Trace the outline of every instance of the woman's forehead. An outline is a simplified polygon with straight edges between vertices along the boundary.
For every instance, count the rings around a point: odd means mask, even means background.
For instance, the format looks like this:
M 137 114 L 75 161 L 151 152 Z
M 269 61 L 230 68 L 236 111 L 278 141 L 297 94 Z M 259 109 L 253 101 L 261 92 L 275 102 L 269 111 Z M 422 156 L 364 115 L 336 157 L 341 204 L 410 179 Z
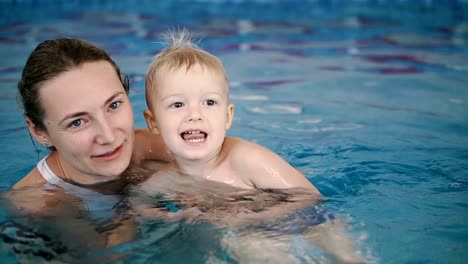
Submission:
M 47 81 L 42 84 L 39 95 L 41 104 L 47 115 L 65 115 L 70 112 L 81 111 L 91 111 L 95 108 L 101 107 L 106 100 L 117 92 L 124 91 L 120 79 L 112 65 L 107 62 L 101 61 L 99 62 L 86 63 L 61 74 L 55 78 Z

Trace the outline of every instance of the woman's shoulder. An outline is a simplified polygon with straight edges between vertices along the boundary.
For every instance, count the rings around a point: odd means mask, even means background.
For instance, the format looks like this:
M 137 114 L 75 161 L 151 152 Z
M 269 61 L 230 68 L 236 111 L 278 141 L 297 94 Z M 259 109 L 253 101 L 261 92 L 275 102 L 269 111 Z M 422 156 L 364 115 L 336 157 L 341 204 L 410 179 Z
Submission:
M 26 187 L 31 187 L 40 186 L 46 183 L 48 183 L 47 182 L 36 167 L 32 170 L 24 177 L 13 186 L 12 189 L 18 189 Z
M 134 147 L 132 152 L 131 165 L 138 166 L 147 161 L 153 161 L 165 163 L 174 159 L 169 153 L 160 135 L 152 133 L 149 129 L 145 128 L 136 128 L 135 131 Z

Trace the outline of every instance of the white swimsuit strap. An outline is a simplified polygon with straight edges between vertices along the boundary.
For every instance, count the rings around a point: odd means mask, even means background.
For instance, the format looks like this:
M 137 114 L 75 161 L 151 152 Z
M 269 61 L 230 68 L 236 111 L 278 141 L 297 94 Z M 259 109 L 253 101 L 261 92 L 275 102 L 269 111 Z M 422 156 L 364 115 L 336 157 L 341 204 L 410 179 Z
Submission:
M 55 185 L 61 181 L 62 181 L 50 168 L 47 163 L 46 160 L 50 155 L 47 155 L 37 163 L 37 168 L 40 173 L 47 182 Z
M 60 187 L 68 191 L 74 191 L 81 190 L 88 193 L 96 193 L 94 192 L 89 190 L 75 185 L 67 182 L 65 181 L 54 173 L 49 166 L 46 159 L 51 155 L 47 155 L 47 156 L 42 159 L 42 160 L 38 162 L 37 167 L 39 171 L 42 175 L 45 180 L 50 184 Z
M 50 184 L 61 188 L 65 190 L 66 192 L 79 198 L 82 200 L 89 211 L 99 210 L 111 208 L 119 202 L 121 198 L 120 195 L 103 195 L 93 191 L 71 184 L 65 181 L 59 177 L 52 171 L 47 163 L 47 158 L 50 156 L 48 155 L 38 162 L 37 168 L 45 180 Z M 97 200 L 96 195 L 100 195 Z

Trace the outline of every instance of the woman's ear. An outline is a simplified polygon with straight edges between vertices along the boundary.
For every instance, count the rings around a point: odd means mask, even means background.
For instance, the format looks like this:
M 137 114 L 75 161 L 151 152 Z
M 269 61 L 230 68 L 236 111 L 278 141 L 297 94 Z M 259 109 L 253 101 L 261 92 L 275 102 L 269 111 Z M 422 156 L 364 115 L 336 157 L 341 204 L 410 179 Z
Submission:
M 232 124 L 234 116 L 234 106 L 233 104 L 229 104 L 228 106 L 227 113 L 226 127 L 226 131 L 229 130 Z
M 29 117 L 26 117 L 25 120 L 26 120 L 26 124 L 30 133 L 34 138 L 35 140 L 44 145 L 47 147 L 51 146 L 48 139 L 50 139 L 49 138 L 46 132 L 42 129 L 38 127 L 33 123 Z
M 145 109 L 143 113 L 145 121 L 146 121 L 148 127 L 153 134 L 160 134 L 159 129 L 158 129 L 156 121 L 153 114 L 149 109 Z

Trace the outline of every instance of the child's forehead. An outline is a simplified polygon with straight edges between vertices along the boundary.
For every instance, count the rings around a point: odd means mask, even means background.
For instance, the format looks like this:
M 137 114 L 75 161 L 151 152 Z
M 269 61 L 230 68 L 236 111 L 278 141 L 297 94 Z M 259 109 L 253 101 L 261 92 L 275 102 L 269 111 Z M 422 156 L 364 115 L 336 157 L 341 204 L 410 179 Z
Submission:
M 207 73 L 222 76 L 224 79 L 225 75 L 224 72 L 209 65 L 208 65 L 197 63 L 192 64 L 184 63 L 185 64 L 175 65 L 169 65 L 161 67 L 160 74 L 160 78 L 162 78 L 166 75 L 175 74 L 173 73 L 186 74 L 194 74 Z
M 228 84 L 224 72 L 218 70 L 208 66 L 199 64 L 194 64 L 190 66 L 185 65 L 178 67 L 167 67 L 159 71 L 156 78 L 160 85 L 169 81 L 172 84 L 183 82 L 194 82 L 200 79 L 208 81 L 209 78 L 213 78 L 215 81 L 220 83 L 220 87 L 227 88 Z

